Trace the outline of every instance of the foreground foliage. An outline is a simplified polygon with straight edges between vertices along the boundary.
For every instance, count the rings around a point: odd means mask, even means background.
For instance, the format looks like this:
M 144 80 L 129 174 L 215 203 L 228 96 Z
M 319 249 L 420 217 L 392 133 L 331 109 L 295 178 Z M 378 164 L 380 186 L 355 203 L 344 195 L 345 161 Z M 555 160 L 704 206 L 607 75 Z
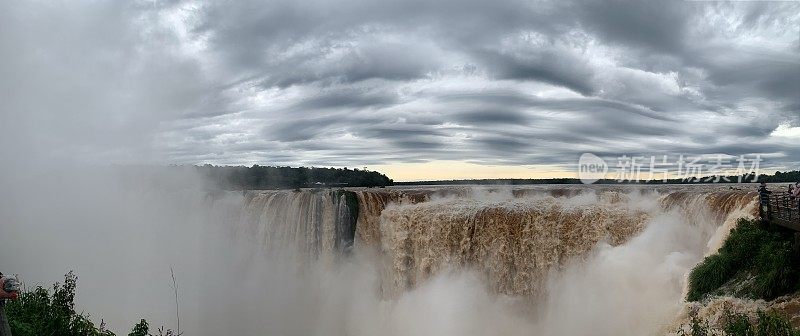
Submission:
M 775 313 L 759 311 L 754 321 L 746 315 L 728 312 L 726 314 L 725 321 L 719 329 L 712 328 L 697 317 L 693 317 L 689 326 L 688 331 L 681 329 L 677 334 L 681 336 L 710 336 L 714 335 L 735 336 L 800 336 L 800 330 L 794 328 L 786 318 Z
M 780 296 L 796 292 L 800 289 L 800 262 L 794 250 L 793 241 L 793 232 L 777 227 L 763 227 L 757 221 L 741 219 L 730 233 L 724 244 L 716 254 L 707 257 L 690 272 L 687 301 L 698 301 L 713 295 L 729 295 L 742 298 L 771 300 Z M 786 318 L 773 311 L 759 311 L 755 317 L 728 311 L 720 327 L 713 328 L 696 316 L 692 317 L 688 330 L 680 330 L 678 334 L 697 336 L 715 335 L 738 336 L 800 336 L 800 330 L 795 329 Z
M 34 290 L 21 293 L 18 300 L 7 302 L 6 309 L 12 334 L 16 336 L 33 336 L 56 335 L 70 336 L 74 335 L 89 336 L 114 336 L 112 332 L 106 330 L 103 322 L 98 327 L 90 320 L 88 315 L 76 313 L 74 309 L 74 300 L 77 277 L 71 272 L 65 275 L 65 280 L 63 284 L 55 283 L 50 290 L 38 285 Z
M 689 290 L 687 296 L 687 301 L 698 301 L 710 294 L 729 295 L 745 298 L 770 300 L 782 295 L 789 294 L 800 289 L 800 262 L 793 250 L 793 233 L 777 227 L 762 228 L 757 221 L 741 219 L 732 231 L 722 247 L 717 253 L 706 258 L 693 269 L 689 277 Z
M 77 278 L 71 271 L 65 275 L 64 284 L 56 283 L 49 289 L 38 285 L 34 290 L 21 292 L 18 300 L 7 301 L 6 311 L 13 336 L 116 336 L 113 332 L 106 330 L 105 325 L 102 321 L 99 326 L 93 323 L 88 314 L 77 313 L 74 308 L 75 291 L 77 283 Z M 142 319 L 128 336 L 150 336 L 148 323 Z M 174 335 L 172 331 L 161 328 L 158 335 Z

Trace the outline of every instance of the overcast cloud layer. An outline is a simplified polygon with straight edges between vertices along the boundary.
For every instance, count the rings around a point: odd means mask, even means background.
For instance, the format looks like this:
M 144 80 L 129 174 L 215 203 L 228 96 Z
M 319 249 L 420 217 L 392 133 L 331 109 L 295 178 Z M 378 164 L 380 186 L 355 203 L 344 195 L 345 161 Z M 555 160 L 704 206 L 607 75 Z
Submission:
M 569 165 L 584 151 L 608 157 L 623 154 L 764 154 L 769 165 L 779 169 L 800 168 L 800 2 L 611 1 L 486 1 L 246 0 L 207 2 L 203 1 L 76 1 L 54 2 L 3 1 L 0 5 L 0 155 L 9 160 L 76 160 L 80 162 L 350 166 L 454 160 L 497 165 Z

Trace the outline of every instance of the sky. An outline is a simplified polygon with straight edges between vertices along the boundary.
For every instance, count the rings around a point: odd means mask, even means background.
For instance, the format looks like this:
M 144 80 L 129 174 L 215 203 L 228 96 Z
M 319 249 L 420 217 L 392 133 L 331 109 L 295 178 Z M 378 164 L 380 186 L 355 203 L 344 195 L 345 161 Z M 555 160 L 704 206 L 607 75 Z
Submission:
M 422 0 L 118 1 L 7 1 L 0 2 L 0 155 L 6 163 L 40 165 L 57 163 L 269 165 L 359 167 L 383 171 L 397 180 L 572 176 L 579 156 L 588 152 L 611 160 L 622 155 L 763 155 L 763 168 L 777 170 L 800 169 L 800 1 L 532 1 Z

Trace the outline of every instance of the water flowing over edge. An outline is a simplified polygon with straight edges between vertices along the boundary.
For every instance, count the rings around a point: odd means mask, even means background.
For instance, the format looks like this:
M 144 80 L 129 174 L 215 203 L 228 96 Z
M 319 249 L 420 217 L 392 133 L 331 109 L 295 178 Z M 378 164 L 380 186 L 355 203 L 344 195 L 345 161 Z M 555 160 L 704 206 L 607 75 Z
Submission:
M 457 274 L 470 274 L 469 286 L 476 285 L 512 312 L 508 318 L 520 318 L 539 335 L 585 334 L 591 330 L 598 334 L 644 334 L 667 333 L 674 330 L 674 321 L 686 308 L 682 301 L 687 271 L 704 256 L 716 251 L 737 218 L 753 216 L 755 196 L 753 192 L 721 189 L 651 189 L 509 188 L 459 188 L 347 190 L 253 191 L 247 193 L 236 227 L 237 233 L 261 244 L 264 249 L 288 253 L 301 262 L 333 265 L 346 259 L 368 260 L 376 275 L 375 296 L 396 311 L 403 301 Z M 631 313 L 632 318 L 603 319 L 597 310 L 623 310 L 639 306 L 638 302 L 663 307 Z M 622 282 L 646 301 L 607 288 L 619 287 Z M 615 293 L 616 298 L 609 297 L 594 304 L 585 300 L 604 292 Z M 560 313 L 579 318 L 587 312 L 582 323 L 565 323 Z M 656 290 L 647 286 L 663 286 L 667 290 Z M 343 334 L 364 334 L 350 330 Z M 647 295 L 655 290 L 664 294 Z

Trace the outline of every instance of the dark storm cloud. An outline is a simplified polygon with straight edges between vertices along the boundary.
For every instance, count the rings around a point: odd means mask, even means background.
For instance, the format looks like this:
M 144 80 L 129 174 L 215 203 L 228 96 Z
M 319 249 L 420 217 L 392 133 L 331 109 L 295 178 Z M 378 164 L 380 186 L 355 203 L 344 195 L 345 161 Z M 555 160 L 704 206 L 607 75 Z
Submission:
M 446 136 L 445 133 L 423 126 L 411 126 L 413 127 L 403 126 L 399 127 L 395 126 L 377 126 L 375 127 L 368 127 L 356 132 L 358 136 L 366 138 L 393 139 L 409 139 L 425 137 L 433 137 Z
M 499 110 L 485 109 L 455 114 L 453 118 L 455 122 L 463 124 L 471 124 L 476 126 L 487 125 L 507 124 L 518 125 L 524 125 L 529 123 L 532 118 L 524 113 L 512 110 Z
M 650 52 L 673 53 L 680 53 L 684 46 L 689 19 L 694 12 L 696 6 L 704 6 L 684 1 L 642 1 L 620 0 L 591 0 L 576 4 L 577 9 L 580 13 L 581 24 L 589 31 L 593 32 L 609 43 L 642 48 Z
M 482 146 L 484 146 L 489 150 L 503 153 L 524 152 L 528 147 L 529 149 L 529 144 L 519 139 L 498 137 L 494 136 L 495 137 L 491 137 L 481 138 L 475 139 L 475 142 Z
M 437 69 L 440 65 L 427 58 L 430 51 L 422 49 L 418 46 L 399 43 L 387 43 L 377 40 L 365 41 L 369 45 L 363 46 L 329 46 L 323 47 L 333 49 L 332 54 L 310 55 L 302 55 L 289 58 L 285 61 L 267 65 L 271 70 L 264 77 L 260 85 L 267 88 L 274 86 L 284 88 L 294 85 L 300 85 L 322 81 L 328 85 L 341 83 L 356 82 L 372 79 L 380 79 L 392 81 L 409 80 L 423 77 L 429 72 Z
M 442 143 L 434 141 L 416 140 L 395 140 L 391 142 L 400 149 L 413 150 L 411 151 L 428 150 L 437 148 L 441 148 L 443 145 Z
M 787 107 L 795 106 L 800 100 L 800 58 L 796 53 L 792 54 L 778 55 L 766 58 L 759 54 L 754 55 L 752 50 L 742 50 L 737 53 L 734 60 L 727 62 L 721 62 L 711 58 L 707 67 L 709 71 L 709 80 L 724 90 L 748 91 L 757 92 L 761 95 L 787 104 Z
M 658 113 L 648 108 L 633 104 L 624 102 L 593 97 L 585 98 L 559 98 L 543 99 L 533 96 L 517 92 L 482 92 L 478 93 L 445 95 L 437 98 L 446 103 L 458 103 L 467 102 L 472 105 L 481 104 L 492 106 L 496 109 L 511 108 L 521 109 L 534 107 L 554 111 L 582 111 L 614 110 L 627 112 L 654 119 L 654 122 L 661 121 L 670 121 L 675 119 L 670 114 Z M 492 109 L 487 109 L 485 119 L 491 119 Z M 509 116 L 511 119 L 522 120 L 524 114 L 519 114 L 519 117 Z M 511 109 L 499 113 L 504 114 L 515 114 Z
M 511 55 L 488 52 L 477 53 L 497 76 L 504 79 L 529 80 L 539 81 L 568 88 L 584 95 L 591 95 L 595 89 L 592 80 L 593 73 L 588 67 L 581 63 L 584 61 L 567 54 L 560 54 L 554 50 L 539 50 L 531 49 L 520 53 L 523 55 Z
M 292 106 L 292 109 L 301 111 L 323 109 L 348 108 L 383 107 L 391 105 L 397 102 L 398 98 L 396 94 L 389 92 L 367 92 L 340 90 L 342 91 L 333 92 L 312 97 L 301 101 Z
M 328 118 L 303 119 L 297 120 L 290 120 L 283 122 L 276 122 L 274 126 L 264 130 L 264 134 L 267 139 L 284 142 L 289 142 L 309 140 L 325 134 L 327 127 L 332 123 L 337 122 L 335 118 L 328 117 Z
M 733 137 L 742 138 L 762 138 L 768 136 L 774 130 L 777 125 L 771 124 L 764 124 L 760 125 L 754 124 L 733 124 L 731 125 L 721 126 L 719 130 L 725 134 L 727 134 Z
M 244 0 L 224 2 L 189 1 L 79 2 L 0 4 L 0 110 L 4 119 L 0 125 L 1 155 L 21 158 L 32 152 L 97 161 L 236 164 L 345 165 L 353 166 L 438 160 L 457 160 L 487 164 L 544 164 L 567 167 L 583 152 L 593 152 L 604 157 L 635 153 L 723 153 L 733 155 L 761 152 L 769 153 L 772 167 L 797 168 L 800 135 L 800 2 L 634 1 L 413 0 L 267 1 Z

